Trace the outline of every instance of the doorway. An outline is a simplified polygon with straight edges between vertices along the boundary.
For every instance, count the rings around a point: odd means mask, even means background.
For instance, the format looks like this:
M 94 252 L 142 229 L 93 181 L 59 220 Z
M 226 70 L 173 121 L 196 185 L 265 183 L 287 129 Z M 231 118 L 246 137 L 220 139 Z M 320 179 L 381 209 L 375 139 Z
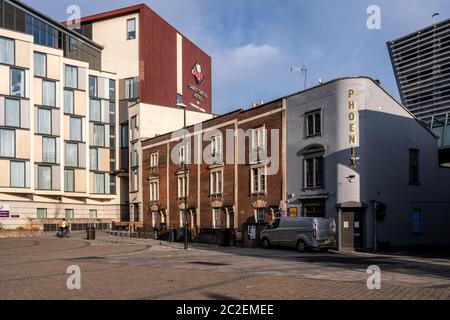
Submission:
M 354 208 L 350 210 L 341 209 L 340 215 L 339 232 L 340 234 L 339 239 L 340 241 L 339 246 L 339 250 L 346 251 L 363 250 L 363 215 L 361 211 Z

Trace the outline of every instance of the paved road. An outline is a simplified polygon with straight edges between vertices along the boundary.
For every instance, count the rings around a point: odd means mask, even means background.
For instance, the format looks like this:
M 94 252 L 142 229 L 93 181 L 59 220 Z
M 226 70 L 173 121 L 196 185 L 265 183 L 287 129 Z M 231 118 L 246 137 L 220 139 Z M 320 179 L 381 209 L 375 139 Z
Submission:
M 49 237 L 10 239 L 0 239 L 0 299 L 450 299 L 450 258 L 418 258 L 406 256 L 332 253 L 310 253 L 300 254 L 292 250 L 225 248 L 210 246 L 196 246 L 185 252 L 179 245 L 166 244 L 151 240 L 138 240 L 131 243 L 116 244 L 108 242 L 108 238 L 100 236 L 97 241 L 88 241 L 76 236 L 70 239 L 56 239 Z M 371 265 L 378 265 L 382 272 L 381 290 L 368 290 L 366 284 L 367 277 L 366 268 Z M 69 265 L 78 265 L 81 270 L 81 290 L 68 290 L 66 282 L 69 275 L 66 271 Z

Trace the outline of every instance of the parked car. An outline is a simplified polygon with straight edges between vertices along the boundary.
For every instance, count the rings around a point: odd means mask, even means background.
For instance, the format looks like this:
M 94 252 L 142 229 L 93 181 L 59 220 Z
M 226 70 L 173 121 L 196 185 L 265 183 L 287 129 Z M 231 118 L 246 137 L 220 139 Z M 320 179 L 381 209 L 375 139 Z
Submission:
M 289 247 L 296 248 L 299 252 L 303 252 L 309 249 L 319 249 L 324 251 L 331 249 L 336 248 L 336 224 L 333 218 L 296 217 L 281 217 L 275 219 L 261 232 L 260 237 L 261 243 L 264 248 L 268 248 L 272 246 Z

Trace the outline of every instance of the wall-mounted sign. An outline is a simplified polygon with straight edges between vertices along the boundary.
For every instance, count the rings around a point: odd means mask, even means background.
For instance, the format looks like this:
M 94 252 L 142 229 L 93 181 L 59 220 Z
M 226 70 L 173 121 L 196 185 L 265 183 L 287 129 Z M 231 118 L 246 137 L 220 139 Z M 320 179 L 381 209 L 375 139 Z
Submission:
M 0 218 L 9 218 L 10 214 L 10 209 L 9 204 L 5 204 L 0 202 Z
M 290 207 L 289 210 L 289 216 L 294 217 L 296 217 L 298 214 L 298 208 L 296 207 Z
M 199 84 L 200 86 L 204 79 L 204 74 L 203 76 L 201 65 L 197 62 L 193 68 L 192 70 L 192 74 L 195 78 L 197 82 L 198 86 Z
M 353 89 L 349 89 L 348 94 L 348 110 L 349 130 L 348 132 L 349 136 L 350 156 L 350 165 L 352 168 L 356 168 L 356 156 L 357 134 L 357 106 L 354 98 L 357 92 Z
M 251 240 L 255 240 L 256 238 L 256 226 L 254 225 L 249 225 L 248 228 L 248 239 Z

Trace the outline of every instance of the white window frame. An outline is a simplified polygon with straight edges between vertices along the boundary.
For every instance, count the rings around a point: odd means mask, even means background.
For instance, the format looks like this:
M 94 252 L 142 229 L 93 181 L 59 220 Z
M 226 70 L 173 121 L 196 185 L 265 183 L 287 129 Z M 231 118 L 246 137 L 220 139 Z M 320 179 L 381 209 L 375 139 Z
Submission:
M 178 192 L 177 193 L 179 199 L 183 198 L 188 197 L 189 185 L 189 178 L 186 174 L 186 177 L 182 174 L 177 177 L 177 183 L 178 183 L 177 187 Z M 184 179 L 186 178 L 186 184 L 184 184 Z M 184 189 L 186 185 L 186 190 L 184 190 Z
M 132 40 L 136 39 L 137 35 L 137 28 L 136 18 L 129 18 L 131 19 L 127 19 L 127 40 Z M 132 25 L 134 29 L 135 30 L 131 30 L 130 27 L 130 22 L 134 23 Z M 132 36 L 129 34 L 132 32 L 134 32 L 134 35 Z
M 255 209 L 254 213 L 255 217 L 255 221 L 256 223 L 264 223 L 266 214 L 267 214 L 266 209 L 262 208 L 258 208 L 256 209 Z M 259 218 L 258 220 L 258 215 L 260 210 L 263 211 L 264 215 L 264 219 L 260 222 Z
M 216 195 L 223 194 L 223 170 L 218 170 L 214 171 L 210 171 L 210 194 L 212 195 Z
M 266 131 L 265 126 L 263 126 L 256 128 L 252 129 L 252 150 L 264 150 L 266 146 Z
M 150 196 L 150 201 L 158 201 L 159 199 L 159 180 L 150 180 L 149 186 Z
M 255 166 L 250 168 L 251 172 L 251 192 L 252 194 L 259 193 L 267 193 L 267 170 L 266 166 Z M 261 174 L 260 170 L 263 170 L 264 178 L 264 188 L 262 188 L 261 183 L 261 177 L 260 179 Z M 254 182 L 255 175 L 254 170 L 257 170 L 257 188 L 255 188 L 255 180 Z
M 150 154 L 150 168 L 154 168 L 158 167 L 159 163 L 159 153 L 157 152 Z
M 220 135 L 218 135 L 211 138 L 211 156 L 212 158 L 216 158 L 220 157 L 222 150 L 222 140 Z
M 215 229 L 220 229 L 222 226 L 222 208 L 213 208 L 212 211 L 212 228 Z M 219 221 L 220 225 L 217 225 L 217 221 Z M 217 219 L 217 214 L 219 217 L 219 219 Z

